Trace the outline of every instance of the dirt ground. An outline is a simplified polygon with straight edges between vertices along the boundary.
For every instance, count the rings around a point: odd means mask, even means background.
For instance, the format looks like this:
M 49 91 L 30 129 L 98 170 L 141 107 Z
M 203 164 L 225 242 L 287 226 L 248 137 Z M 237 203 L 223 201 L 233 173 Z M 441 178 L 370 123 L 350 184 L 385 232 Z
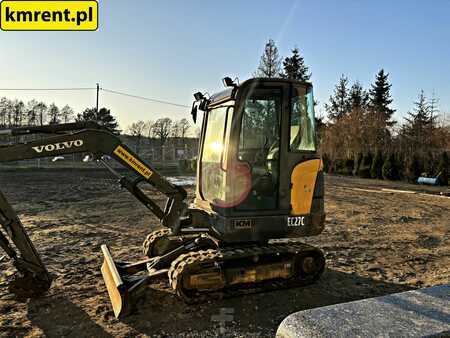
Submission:
M 289 314 L 296 311 L 450 282 L 450 198 L 434 195 L 384 191 L 380 189 L 386 188 L 404 190 L 417 189 L 432 193 L 448 190 L 441 188 L 421 188 L 401 183 L 390 184 L 385 182 L 330 176 L 326 177 L 326 229 L 320 236 L 304 239 L 308 243 L 319 246 L 325 251 L 328 267 L 320 281 L 307 287 L 253 295 L 197 305 L 186 305 L 175 297 L 162 282 L 151 286 L 134 314 L 120 321 L 114 318 L 99 268 L 102 260 L 100 244 L 108 243 L 115 258 L 122 259 L 139 258 L 144 237 L 157 225 L 157 220 L 128 193 L 115 187 L 113 180 L 105 179 L 105 174 L 97 171 L 82 172 L 61 171 L 57 172 L 0 173 L 0 187 L 18 212 L 41 256 L 55 279 L 49 293 L 42 298 L 19 302 L 8 292 L 5 284 L 14 270 L 6 259 L 0 265 L 0 336 L 99 337 L 109 336 L 132 337 L 139 336 L 188 337 L 197 336 L 268 337 L 273 336 L 280 322 Z M 221 334 L 216 317 L 222 311 L 232 313 L 233 320 L 226 323 Z M 155 198 L 162 202 L 164 197 L 155 193 Z

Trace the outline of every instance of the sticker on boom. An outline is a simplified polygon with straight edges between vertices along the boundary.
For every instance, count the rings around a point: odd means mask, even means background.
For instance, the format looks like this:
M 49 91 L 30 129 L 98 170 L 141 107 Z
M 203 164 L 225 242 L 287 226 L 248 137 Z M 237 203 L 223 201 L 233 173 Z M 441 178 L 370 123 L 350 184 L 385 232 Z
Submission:
M 114 150 L 114 154 L 116 155 L 131 166 L 133 168 L 140 174 L 147 179 L 150 178 L 153 173 L 150 169 L 121 146 L 120 145 Z

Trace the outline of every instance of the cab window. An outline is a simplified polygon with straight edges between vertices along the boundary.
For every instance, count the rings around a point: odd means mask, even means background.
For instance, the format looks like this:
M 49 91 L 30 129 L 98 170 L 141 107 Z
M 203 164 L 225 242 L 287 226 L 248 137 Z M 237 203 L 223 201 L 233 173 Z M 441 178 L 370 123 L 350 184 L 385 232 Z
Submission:
M 225 175 L 222 169 L 223 157 L 226 150 L 226 134 L 228 115 L 232 116 L 232 107 L 228 106 L 222 106 L 209 111 L 208 112 L 206 118 L 206 127 L 201 160 L 201 191 L 204 199 L 211 201 L 218 199 L 222 199 L 224 191 L 223 187 Z
M 315 142 L 315 127 L 314 104 L 312 89 L 305 90 L 303 87 L 293 87 L 293 94 L 291 100 L 290 134 L 290 151 L 296 152 L 309 151 L 315 151 L 316 147 Z

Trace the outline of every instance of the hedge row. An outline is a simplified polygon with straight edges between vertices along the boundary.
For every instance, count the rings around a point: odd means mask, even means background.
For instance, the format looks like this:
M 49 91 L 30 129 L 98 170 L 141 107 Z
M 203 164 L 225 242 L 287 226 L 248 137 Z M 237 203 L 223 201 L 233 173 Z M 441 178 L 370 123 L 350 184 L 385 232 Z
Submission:
M 417 182 L 418 177 L 422 176 L 433 177 L 439 177 L 439 181 L 441 185 L 448 185 L 449 175 L 450 170 L 449 165 L 449 158 L 447 152 L 443 152 L 439 154 L 430 153 L 420 156 L 417 154 L 393 154 L 383 155 L 381 151 L 377 151 L 374 156 L 371 152 L 365 154 L 359 153 L 352 158 L 332 160 L 325 153 L 322 157 L 324 164 L 324 171 L 330 173 L 376 179 L 395 180 L 403 180 L 411 182 Z

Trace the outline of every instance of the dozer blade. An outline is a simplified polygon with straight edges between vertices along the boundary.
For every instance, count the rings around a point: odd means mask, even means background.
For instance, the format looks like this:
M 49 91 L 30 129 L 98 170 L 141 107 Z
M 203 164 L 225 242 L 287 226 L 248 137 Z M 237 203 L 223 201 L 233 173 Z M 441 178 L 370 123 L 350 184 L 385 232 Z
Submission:
M 101 246 L 104 258 L 101 270 L 116 318 L 120 318 L 125 316 L 131 312 L 132 306 L 136 305 L 137 301 L 152 280 L 165 275 L 166 277 L 172 262 L 179 256 L 188 252 L 196 250 L 211 244 L 211 239 L 207 236 L 202 235 L 181 245 L 173 250 L 161 256 L 149 258 L 133 263 L 119 262 L 114 262 L 111 253 L 106 245 Z M 143 271 L 146 271 L 145 275 L 141 275 Z
M 104 281 L 106 285 L 115 316 L 117 318 L 123 317 L 129 313 L 130 307 L 130 302 L 128 289 L 122 279 L 118 271 L 113 259 L 107 246 L 102 244 L 101 248 L 104 256 L 104 260 L 101 269 Z

